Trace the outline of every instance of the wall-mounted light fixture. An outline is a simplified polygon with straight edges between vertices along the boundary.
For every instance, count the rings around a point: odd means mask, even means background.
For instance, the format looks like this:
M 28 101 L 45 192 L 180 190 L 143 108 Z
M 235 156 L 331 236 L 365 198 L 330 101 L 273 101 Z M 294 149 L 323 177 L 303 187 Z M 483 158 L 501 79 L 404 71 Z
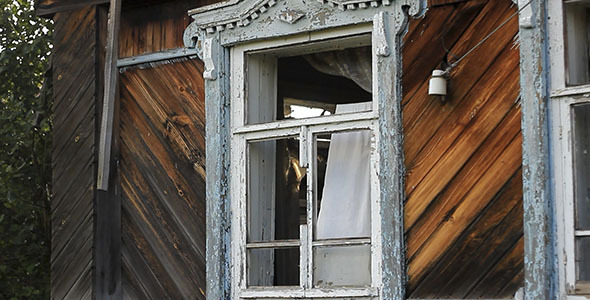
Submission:
M 433 72 L 429 84 L 428 94 L 433 96 L 440 97 L 441 104 L 443 105 L 446 103 L 447 87 L 447 76 L 448 72 L 441 70 L 433 70 Z

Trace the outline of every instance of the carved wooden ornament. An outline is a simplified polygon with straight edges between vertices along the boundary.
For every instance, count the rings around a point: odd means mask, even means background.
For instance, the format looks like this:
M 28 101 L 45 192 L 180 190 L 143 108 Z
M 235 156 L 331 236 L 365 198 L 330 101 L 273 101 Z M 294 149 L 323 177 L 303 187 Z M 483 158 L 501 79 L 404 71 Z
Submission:
M 343 26 L 373 22 L 374 16 L 380 12 L 388 12 L 395 15 L 395 24 L 390 25 L 399 28 L 405 21 L 406 15 L 416 17 L 424 12 L 426 5 L 426 0 L 231 0 L 191 10 L 189 14 L 194 20 L 184 32 L 184 42 L 186 47 L 192 48 L 199 45 L 198 40 L 202 40 L 208 35 L 219 34 L 220 44 L 225 45 L 240 43 L 255 40 L 295 34 Z
M 193 20 L 184 33 L 184 46 L 196 49 L 204 64 L 206 118 L 207 222 L 207 299 L 232 299 L 259 298 L 260 293 L 273 298 L 351 298 L 400 300 L 405 298 L 406 275 L 403 228 L 403 133 L 401 129 L 401 60 L 400 56 L 401 35 L 404 31 L 409 17 L 417 17 L 424 13 L 427 0 L 230 0 L 188 11 Z M 304 290 L 242 290 L 244 277 L 245 255 L 239 221 L 239 202 L 234 192 L 239 181 L 231 174 L 241 174 L 234 163 L 244 151 L 232 146 L 240 138 L 234 138 L 233 127 L 239 121 L 244 90 L 240 82 L 244 78 L 242 57 L 245 49 L 254 45 L 260 49 L 285 46 L 287 42 L 293 45 L 343 37 L 351 37 L 359 33 L 370 36 L 373 49 L 373 100 L 375 113 L 372 120 L 379 129 L 375 144 L 380 158 L 374 161 L 380 171 L 379 180 L 374 192 L 379 195 L 380 203 L 373 211 L 375 245 L 372 249 L 373 257 L 378 258 L 371 264 L 374 286 L 362 290 L 348 289 L 321 290 L 312 288 L 312 283 L 306 283 Z

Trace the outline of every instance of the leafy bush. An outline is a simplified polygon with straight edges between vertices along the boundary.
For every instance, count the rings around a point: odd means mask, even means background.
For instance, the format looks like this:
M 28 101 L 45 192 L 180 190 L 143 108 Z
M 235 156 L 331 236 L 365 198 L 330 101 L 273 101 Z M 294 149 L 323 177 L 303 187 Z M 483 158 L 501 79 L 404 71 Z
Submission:
M 29 0 L 0 0 L 1 5 L 0 18 L 0 299 L 48 299 L 50 287 L 49 279 L 50 265 L 51 133 L 51 80 L 49 56 L 51 49 L 51 21 L 35 17 L 33 9 L 33 2 Z

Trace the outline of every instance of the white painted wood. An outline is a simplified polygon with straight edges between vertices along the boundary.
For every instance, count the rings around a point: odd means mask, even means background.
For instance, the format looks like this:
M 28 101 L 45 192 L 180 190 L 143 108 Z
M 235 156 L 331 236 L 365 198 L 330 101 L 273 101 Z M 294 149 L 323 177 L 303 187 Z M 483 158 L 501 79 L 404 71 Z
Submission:
M 300 240 L 294 239 L 290 239 L 288 240 L 273 241 L 263 242 L 249 242 L 246 244 L 246 248 L 249 249 L 263 249 L 285 247 L 298 247 L 302 244 Z
M 315 227 L 317 220 L 318 209 L 317 204 L 317 180 L 316 176 L 317 172 L 317 142 L 316 137 L 308 132 L 307 147 L 308 150 L 306 154 L 309 165 L 307 176 L 306 208 L 307 236 L 307 250 L 306 252 L 307 256 L 302 260 L 306 265 L 307 274 L 305 276 L 305 280 L 304 284 L 307 290 L 313 286 L 313 276 L 314 264 L 313 259 L 314 252 L 312 243 L 308 241 L 313 241 L 316 232 Z
M 590 97 L 590 85 L 581 85 L 577 86 L 569 87 L 558 89 L 552 90 L 551 92 L 551 96 L 552 98 L 556 98 L 570 96 L 577 96 L 582 95 L 586 97 Z
M 371 244 L 371 239 L 369 238 L 350 238 L 346 239 L 340 239 L 318 240 L 314 240 L 311 244 L 315 247 L 339 246 L 363 245 Z
M 566 87 L 565 82 L 565 47 L 564 43 L 565 39 L 564 32 L 563 2 L 558 0 L 553 0 L 551 1 L 547 1 L 548 11 L 550 17 L 547 21 L 547 25 L 549 33 L 548 37 L 550 48 L 550 70 L 552 97 L 553 95 L 553 91 L 564 89 Z
M 247 147 L 248 155 L 247 165 L 248 171 L 246 175 L 247 191 L 247 222 L 249 225 L 246 229 L 248 237 L 254 241 L 273 241 L 275 230 L 275 210 L 276 142 L 273 140 L 259 142 L 249 143 Z M 249 283 L 258 286 L 272 286 L 274 277 L 274 252 L 270 251 L 271 252 L 247 253 L 249 268 L 248 278 Z
M 342 124 L 347 122 L 360 121 L 375 119 L 377 116 L 375 112 L 362 112 L 360 113 L 351 113 L 337 114 L 325 116 L 301 119 L 294 119 L 282 120 L 261 124 L 248 125 L 238 128 L 234 128 L 233 132 L 234 134 L 247 133 L 252 133 L 260 131 L 267 131 L 280 129 L 299 128 L 302 126 L 307 126 L 309 127 L 324 124 L 333 124 L 335 123 Z
M 374 19 L 374 29 L 373 27 L 374 35 L 374 42 L 373 40 L 376 55 L 381 56 L 389 56 L 391 52 L 390 42 L 390 38 L 387 33 L 387 29 L 389 26 L 389 20 L 385 12 L 379 12 Z
M 378 297 L 381 284 L 381 227 L 379 170 L 378 131 L 378 105 L 373 105 L 373 111 L 367 112 L 332 115 L 313 118 L 277 121 L 274 113 L 276 109 L 276 67 L 277 57 L 287 54 L 291 55 L 329 49 L 336 49 L 342 45 L 367 45 L 369 41 L 367 34 L 373 30 L 369 23 L 336 29 L 297 35 L 285 38 L 241 44 L 231 48 L 231 134 L 232 138 L 231 175 L 232 223 L 232 299 L 332 298 Z M 353 130 L 371 130 L 371 211 L 371 238 L 327 240 L 314 241 L 314 229 L 317 213 L 317 135 Z M 247 199 L 261 199 L 261 191 L 252 190 L 260 187 L 267 189 L 270 179 L 260 176 L 265 171 L 249 169 L 249 161 L 263 158 L 272 160 L 274 153 L 272 149 L 258 153 L 247 151 L 248 143 L 273 140 L 286 137 L 298 137 L 300 144 L 300 165 L 307 168 L 307 224 L 300 227 L 300 240 L 257 242 L 247 242 Z M 314 247 L 367 245 L 371 244 L 371 287 L 363 288 L 340 287 L 331 289 L 313 289 L 313 259 Z M 247 283 L 248 267 L 246 261 L 247 249 L 266 249 L 300 246 L 300 287 L 249 287 Z M 250 218 L 266 218 L 261 210 L 255 216 L 251 213 Z M 333 41 L 336 37 L 343 38 L 345 42 Z M 382 21 L 383 35 L 387 21 Z M 379 76 L 375 68 L 372 77 Z
M 561 278 L 559 286 L 560 295 L 565 299 L 577 299 L 568 295 L 590 292 L 590 290 L 580 289 L 576 282 L 576 261 L 575 236 L 590 236 L 590 231 L 575 231 L 575 218 L 573 160 L 573 143 L 571 109 L 573 104 L 590 102 L 590 97 L 586 96 L 589 87 L 585 87 L 570 87 L 552 91 L 551 103 L 551 120 L 550 127 L 551 133 L 550 140 L 552 152 L 552 171 L 555 205 L 555 217 L 558 249 L 557 253 L 560 263 L 557 268 Z
M 300 167 L 304 168 L 308 168 L 309 164 L 309 159 L 307 154 L 309 150 L 308 131 L 307 126 L 303 125 L 305 126 L 301 126 L 300 130 L 299 141 L 299 146 L 300 152 L 299 163 Z
M 300 278 L 299 280 L 301 289 L 306 290 L 310 287 L 307 280 L 309 275 L 308 264 L 309 251 L 310 247 L 309 246 L 309 241 L 308 226 L 309 225 L 305 224 L 300 226 L 300 239 L 301 243 L 300 250 L 300 260 L 299 264 L 300 268 Z
M 590 236 L 590 230 L 575 230 L 574 235 L 577 237 L 581 237 Z
M 344 298 L 363 297 L 363 300 L 367 297 L 376 297 L 379 293 L 377 288 L 339 288 L 330 289 L 326 288 L 322 289 L 304 290 L 300 288 L 284 287 L 276 287 L 264 288 L 256 287 L 241 291 L 241 299 L 263 299 L 267 298 L 274 299 L 290 299 L 313 298 L 329 299 L 332 298 Z
M 339 28 L 308 32 L 289 35 L 278 38 L 266 39 L 248 43 L 239 44 L 232 47 L 237 51 L 257 53 L 262 51 L 274 55 L 298 55 L 307 54 L 312 52 L 327 51 L 358 46 L 365 46 L 371 44 L 370 35 L 372 31 L 372 23 L 364 23 L 345 26 Z M 338 39 L 338 43 L 333 43 L 333 39 Z
M 531 28 L 533 27 L 532 18 L 532 9 L 529 4 L 531 0 L 518 0 L 518 6 L 520 10 L 519 17 L 519 25 L 524 28 Z M 527 7 L 524 6 L 526 5 Z
M 245 60 L 247 73 L 246 78 L 247 85 L 246 88 L 246 105 L 245 118 L 248 124 L 258 124 L 272 122 L 276 120 L 277 102 L 276 98 L 277 94 L 277 58 L 273 56 L 265 54 L 257 54 L 255 55 L 246 55 Z
M 230 166 L 231 170 L 230 185 L 231 205 L 232 227 L 231 234 L 232 238 L 231 249 L 232 256 L 231 265 L 232 275 L 231 280 L 232 290 L 231 288 L 232 299 L 239 299 L 240 291 L 246 288 L 246 278 L 247 274 L 246 257 L 246 243 L 247 239 L 246 230 L 247 226 L 246 221 L 246 179 L 247 169 L 246 164 L 247 160 L 246 141 L 242 136 L 232 136 L 231 141 L 231 162 Z
M 382 277 L 382 248 L 381 233 L 382 235 L 381 223 L 382 217 L 380 208 L 381 206 L 380 181 L 379 179 L 380 155 L 377 145 L 379 144 L 379 127 L 376 123 L 371 132 L 371 149 L 370 162 L 371 166 L 370 173 L 371 195 L 371 231 L 372 235 L 371 252 L 371 264 L 372 286 L 375 287 L 381 287 Z
M 550 144 L 552 148 L 554 158 L 552 161 L 552 180 L 554 188 L 553 190 L 555 202 L 555 217 L 557 244 L 561 245 L 556 254 L 558 257 L 558 261 L 563 262 L 558 265 L 558 270 L 559 278 L 566 278 L 566 272 L 565 267 L 567 265 L 567 255 L 564 247 L 566 239 L 565 226 L 565 212 L 566 208 L 565 203 L 560 200 L 565 199 L 564 193 L 567 189 L 565 184 L 565 180 L 558 180 L 564 178 L 564 162 L 562 146 L 563 140 L 560 109 L 561 103 L 558 98 L 550 100 L 551 110 L 551 118 L 553 121 L 550 126 L 551 138 Z M 559 295 L 566 295 L 565 286 L 565 279 L 559 286 Z
M 218 54 L 214 51 L 218 48 L 213 46 L 214 40 L 213 38 L 208 38 L 203 41 L 203 60 L 205 69 L 203 73 L 203 79 L 214 80 L 217 78 L 217 74 L 215 68 L 213 57 L 216 57 Z

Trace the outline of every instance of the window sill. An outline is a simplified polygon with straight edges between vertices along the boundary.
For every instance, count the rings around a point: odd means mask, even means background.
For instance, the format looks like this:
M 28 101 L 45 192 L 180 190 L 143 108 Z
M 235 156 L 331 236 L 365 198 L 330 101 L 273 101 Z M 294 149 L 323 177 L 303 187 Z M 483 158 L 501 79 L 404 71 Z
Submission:
M 377 297 L 379 294 L 378 289 L 373 287 L 362 288 L 342 287 L 335 287 L 330 289 L 326 288 L 320 289 L 321 288 L 305 290 L 299 287 L 257 287 L 243 290 L 240 294 L 241 299 L 277 298 L 283 298 L 287 299 L 296 298 L 333 298 L 337 297 L 341 298 L 362 297 Z

